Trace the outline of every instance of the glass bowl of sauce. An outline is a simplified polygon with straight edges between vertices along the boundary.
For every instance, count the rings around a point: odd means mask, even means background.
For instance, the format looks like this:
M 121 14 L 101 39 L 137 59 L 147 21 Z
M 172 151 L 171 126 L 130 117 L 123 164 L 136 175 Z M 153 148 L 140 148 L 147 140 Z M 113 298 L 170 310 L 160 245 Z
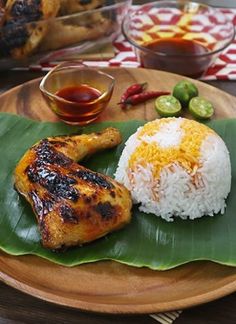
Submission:
M 141 6 L 132 12 L 124 18 L 122 26 L 123 33 L 126 38 L 133 46 L 140 62 L 143 67 L 157 69 L 167 71 L 194 78 L 200 78 L 214 62 L 219 55 L 233 40 L 235 36 L 235 31 L 233 23 L 219 10 L 203 4 L 183 0 L 181 1 L 161 1 L 149 3 Z
M 87 67 L 80 62 L 74 61 L 61 63 L 50 71 L 42 80 L 39 86 L 42 94 L 52 111 L 63 121 L 69 124 L 82 126 L 90 123 L 97 119 L 97 118 L 107 106 L 113 93 L 114 83 L 114 78 L 110 75 L 96 69 Z

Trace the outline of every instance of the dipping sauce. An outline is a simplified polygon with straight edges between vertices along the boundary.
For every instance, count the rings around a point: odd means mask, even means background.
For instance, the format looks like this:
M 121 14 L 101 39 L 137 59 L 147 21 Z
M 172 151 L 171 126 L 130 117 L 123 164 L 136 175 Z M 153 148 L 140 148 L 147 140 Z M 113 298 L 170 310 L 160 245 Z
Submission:
M 179 74 L 188 76 L 193 78 L 197 78 L 201 76 L 207 69 L 210 64 L 211 60 L 210 55 L 204 55 L 208 53 L 209 49 L 201 44 L 193 40 L 188 40 L 180 38 L 167 38 L 163 39 L 158 39 L 150 43 L 141 45 L 144 47 L 156 53 L 148 52 L 144 51 L 140 51 L 140 56 L 141 64 L 145 67 L 158 69 L 168 71 Z M 193 55 L 202 55 L 204 56 L 191 56 Z M 163 54 L 157 54 L 157 52 Z M 167 55 L 172 55 L 170 56 L 164 56 Z
M 68 101 L 74 102 L 77 103 L 88 103 L 95 100 L 100 97 L 102 93 L 99 90 L 89 86 L 85 84 L 82 84 L 82 85 L 66 87 L 61 89 L 56 92 L 56 95 Z
M 55 94 L 58 98 L 54 101 L 53 109 L 60 118 L 66 122 L 72 124 L 84 125 L 96 119 L 100 112 L 104 109 L 111 97 L 112 91 L 104 93 L 99 90 L 98 89 L 86 84 L 77 84 L 79 85 L 65 87 L 58 90 Z M 61 101 L 59 98 L 65 99 Z

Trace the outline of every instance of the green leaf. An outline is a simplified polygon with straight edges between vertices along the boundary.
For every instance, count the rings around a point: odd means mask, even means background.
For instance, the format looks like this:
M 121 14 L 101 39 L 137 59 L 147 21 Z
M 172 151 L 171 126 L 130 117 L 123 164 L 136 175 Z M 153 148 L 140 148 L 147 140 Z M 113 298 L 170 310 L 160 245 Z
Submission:
M 67 126 L 61 123 L 38 122 L 13 115 L 0 113 L 0 145 L 1 149 L 0 170 L 0 248 L 11 255 L 33 254 L 66 266 L 72 266 L 105 259 L 110 259 L 138 267 L 145 266 L 153 269 L 164 270 L 195 260 L 210 260 L 227 265 L 236 266 L 236 237 L 235 233 L 236 223 L 236 151 L 235 147 L 236 129 L 236 120 L 232 119 L 216 121 L 212 121 L 208 123 L 224 140 L 230 152 L 232 168 L 232 189 L 227 201 L 227 208 L 225 214 L 212 217 L 205 217 L 192 221 L 179 219 L 169 223 L 152 215 L 148 215 L 138 211 L 136 207 L 133 208 L 133 215 L 131 223 L 121 230 L 84 246 L 72 248 L 65 252 L 55 253 L 43 248 L 40 243 L 40 236 L 37 228 L 36 219 L 29 204 L 14 190 L 12 174 L 17 163 L 27 149 L 38 140 L 47 136 L 97 131 L 109 126 L 117 127 L 123 135 L 124 142 L 116 148 L 98 154 L 83 162 L 88 168 L 113 176 L 125 141 L 139 127 L 145 123 L 141 121 L 117 122 L 109 122 L 97 124 L 83 128 Z

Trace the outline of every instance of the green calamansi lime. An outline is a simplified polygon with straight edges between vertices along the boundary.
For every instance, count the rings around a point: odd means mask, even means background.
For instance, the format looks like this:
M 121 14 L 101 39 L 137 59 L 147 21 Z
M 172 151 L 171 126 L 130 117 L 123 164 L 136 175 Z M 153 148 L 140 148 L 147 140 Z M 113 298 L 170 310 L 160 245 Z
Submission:
M 179 116 L 182 108 L 180 103 L 178 99 L 177 100 L 174 96 L 168 95 L 162 95 L 155 100 L 155 108 L 158 113 L 161 117 L 172 117 Z
M 189 101 L 194 97 L 198 96 L 198 90 L 196 86 L 191 82 L 186 80 L 183 80 L 178 83 L 175 86 L 173 90 L 173 96 L 179 100 L 183 108 L 184 107 L 188 107 Z
M 201 97 L 195 97 L 191 99 L 189 103 L 189 112 L 195 117 L 199 119 L 206 119 L 210 118 L 213 114 L 214 112 L 214 108 L 211 102 Z

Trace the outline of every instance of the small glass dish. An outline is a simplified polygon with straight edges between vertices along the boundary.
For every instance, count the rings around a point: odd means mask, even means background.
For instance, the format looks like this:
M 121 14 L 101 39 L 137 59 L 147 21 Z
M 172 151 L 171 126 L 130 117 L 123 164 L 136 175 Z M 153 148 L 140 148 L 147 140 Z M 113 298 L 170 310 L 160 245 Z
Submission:
M 126 38 L 133 46 L 140 62 L 143 67 L 167 71 L 195 78 L 201 77 L 214 62 L 219 55 L 233 40 L 235 36 L 235 31 L 233 23 L 227 19 L 226 15 L 217 9 L 200 3 L 187 1 L 171 1 L 167 0 L 148 3 L 139 7 L 124 18 L 122 28 L 123 33 Z
M 42 80 L 39 87 L 43 96 L 51 109 L 62 121 L 69 124 L 82 126 L 93 122 L 102 112 L 106 107 L 112 95 L 114 86 L 114 78 L 108 74 L 93 68 L 89 68 L 80 62 L 76 61 L 70 61 L 59 64 L 46 75 Z

